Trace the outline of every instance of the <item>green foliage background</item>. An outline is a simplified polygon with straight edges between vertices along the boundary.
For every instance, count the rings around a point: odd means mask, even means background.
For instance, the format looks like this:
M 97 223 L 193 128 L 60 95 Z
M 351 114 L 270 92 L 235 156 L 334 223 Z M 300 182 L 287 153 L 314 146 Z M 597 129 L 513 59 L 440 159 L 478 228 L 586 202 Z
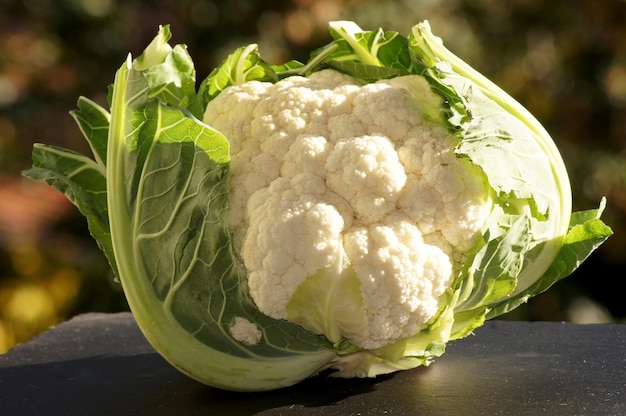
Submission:
M 116 311 L 128 309 L 102 255 L 88 234 L 84 218 L 58 192 L 20 177 L 20 171 L 30 166 L 30 153 L 34 142 L 44 142 L 87 152 L 86 145 L 68 112 L 74 108 L 80 94 L 105 104 L 107 86 L 128 52 L 138 56 L 162 24 L 171 24 L 175 43 L 187 43 L 201 80 L 235 47 L 258 42 L 262 55 L 274 63 L 307 58 L 309 51 L 328 42 L 327 21 L 344 19 L 353 20 L 366 30 L 378 27 L 407 33 L 412 25 L 425 18 L 450 49 L 508 91 L 542 121 L 559 146 L 571 175 L 575 210 L 595 208 L 603 194 L 609 203 L 604 219 L 616 232 L 575 274 L 504 318 L 509 319 L 599 322 L 626 320 L 626 307 L 621 290 L 626 268 L 626 2 L 622 0 L 472 0 L 405 0 L 399 1 L 343 0 L 0 0 L 0 353 L 59 322 L 83 311 Z

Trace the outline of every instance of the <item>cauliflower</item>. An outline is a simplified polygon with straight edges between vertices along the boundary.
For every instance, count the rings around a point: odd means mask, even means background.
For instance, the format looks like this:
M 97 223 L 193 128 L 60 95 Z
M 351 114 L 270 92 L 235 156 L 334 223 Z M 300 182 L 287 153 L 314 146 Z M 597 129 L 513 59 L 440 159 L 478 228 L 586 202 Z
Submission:
M 339 377 L 370 377 L 432 363 L 449 342 L 466 336 L 486 320 L 507 312 L 573 272 L 613 231 L 600 220 L 605 201 L 595 210 L 572 212 L 570 186 L 562 158 L 547 132 L 520 104 L 445 48 L 423 21 L 405 37 L 396 32 L 362 31 L 354 22 L 330 22 L 331 43 L 311 53 L 309 61 L 271 65 L 262 59 L 255 44 L 236 49 L 196 87 L 194 64 L 183 45 L 169 46 L 170 28 L 164 25 L 139 58 L 127 60 L 116 73 L 108 110 L 83 96 L 72 114 L 92 150 L 93 158 L 54 146 L 39 144 L 33 148 L 33 167 L 24 174 L 55 186 L 78 206 L 120 282 L 137 323 L 154 348 L 175 367 L 196 380 L 222 389 L 252 391 L 284 388 L 326 370 Z
M 250 294 L 261 311 L 275 319 L 289 319 L 287 310 L 294 293 L 308 277 L 323 269 L 340 276 L 343 271 L 333 267 L 341 257 L 343 268 L 352 268 L 356 274 L 364 307 L 359 332 L 347 327 L 350 342 L 361 348 L 374 349 L 413 335 L 437 314 L 443 295 L 462 266 L 462 253 L 474 246 L 491 211 L 490 190 L 481 170 L 467 160 L 455 157 L 454 150 L 460 140 L 443 127 L 443 121 L 431 119 L 421 108 L 424 102 L 437 102 L 438 98 L 424 78 L 412 75 L 367 84 L 334 70 L 317 71 L 308 77 L 290 77 L 275 83 L 252 81 L 227 88 L 206 107 L 203 121 L 231 139 L 232 171 L 228 223 L 246 269 Z

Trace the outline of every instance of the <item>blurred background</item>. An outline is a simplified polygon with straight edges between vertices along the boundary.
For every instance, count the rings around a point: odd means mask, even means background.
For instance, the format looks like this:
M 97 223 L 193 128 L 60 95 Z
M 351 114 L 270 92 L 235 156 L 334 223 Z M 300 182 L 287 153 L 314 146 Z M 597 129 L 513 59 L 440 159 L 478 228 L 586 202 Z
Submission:
M 82 94 L 105 106 L 107 87 L 129 51 L 136 57 L 156 33 L 160 24 L 171 24 L 173 43 L 187 44 L 201 81 L 234 47 L 257 42 L 264 57 L 275 65 L 291 59 L 307 60 L 308 52 L 328 42 L 327 21 L 342 19 L 354 20 L 365 29 L 383 28 L 408 34 L 411 26 L 425 18 L 450 49 L 509 92 L 542 121 L 561 150 L 571 175 L 575 210 L 594 209 L 603 195 L 608 197 L 608 207 L 603 217 L 616 234 L 573 275 L 501 319 L 522 320 L 559 320 L 582 323 L 626 322 L 626 303 L 623 290 L 626 268 L 626 1 L 621 0 L 586 1 L 552 0 L 401 0 L 395 1 L 357 0 L 0 0 L 0 353 L 71 316 L 89 311 L 108 312 L 128 310 L 124 297 L 78 211 L 61 194 L 43 184 L 21 179 L 20 172 L 30 166 L 30 153 L 34 142 L 45 142 L 88 153 L 87 145 L 68 113 Z

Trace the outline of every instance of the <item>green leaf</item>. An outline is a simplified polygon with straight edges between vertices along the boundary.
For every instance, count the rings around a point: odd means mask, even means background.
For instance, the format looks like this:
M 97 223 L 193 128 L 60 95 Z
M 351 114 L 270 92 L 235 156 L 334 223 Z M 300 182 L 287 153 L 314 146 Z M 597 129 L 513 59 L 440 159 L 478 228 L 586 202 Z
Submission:
M 88 98 L 80 97 L 77 104 L 79 109 L 70 113 L 74 119 L 83 135 L 89 144 L 97 164 L 103 167 L 106 166 L 106 159 L 109 123 L 109 113 L 103 108 Z
M 588 256 L 614 233 L 600 218 L 606 202 L 603 198 L 599 209 L 573 213 L 568 232 L 556 257 L 546 272 L 529 287 L 524 291 L 493 306 L 487 316 L 489 319 L 510 311 L 527 301 L 531 297 L 544 292 L 555 283 L 574 272 Z
M 65 194 L 68 199 L 72 202 L 87 219 L 90 232 L 106 256 L 114 272 L 117 271 L 116 261 L 111 242 L 108 214 L 105 169 L 102 165 L 83 155 L 66 149 L 48 145 L 36 144 L 32 151 L 33 167 L 23 172 L 24 176 L 37 180 L 42 180 Z
M 409 37 L 409 43 L 413 54 L 426 68 L 424 75 L 438 93 L 442 94 L 447 107 L 450 129 L 460 137 L 461 141 L 457 154 L 468 157 L 485 171 L 490 184 L 504 201 L 511 197 L 524 200 L 531 200 L 534 213 L 547 217 L 554 226 L 551 230 L 556 234 L 565 234 L 571 211 L 571 192 L 568 175 L 560 154 L 549 134 L 537 119 L 512 97 L 446 48 L 440 39 L 433 35 L 427 21 L 414 26 Z
M 507 296 L 515 289 L 524 261 L 524 257 L 528 251 L 531 243 L 531 223 L 529 218 L 525 216 L 519 216 L 507 231 L 501 235 L 494 238 L 487 235 L 485 244 L 473 258 L 473 263 L 464 279 L 463 285 L 469 285 L 471 289 L 467 298 L 463 299 L 461 304 L 456 307 L 456 311 L 464 311 L 482 307 L 484 308 L 495 301 Z
M 168 42 L 172 37 L 169 25 L 160 26 L 157 34 L 145 49 L 144 52 L 133 61 L 133 66 L 135 70 L 140 71 L 162 64 L 166 60 L 167 56 L 171 53 L 172 49 Z
M 415 25 L 409 38 L 409 43 L 414 55 L 426 69 L 423 74 L 444 100 L 444 115 L 448 116 L 449 129 L 460 138 L 456 153 L 461 157 L 466 157 L 483 170 L 489 184 L 494 191 L 494 202 L 505 215 L 528 215 L 532 221 L 532 243 L 528 247 L 528 252 L 512 296 L 524 291 L 547 271 L 559 251 L 570 221 L 571 209 L 571 189 L 566 169 L 556 145 L 544 128 L 526 109 L 509 95 L 443 46 L 441 40 L 433 35 L 427 22 Z
M 181 45 L 176 45 L 160 65 L 153 66 L 144 70 L 143 75 L 150 88 L 148 95 L 150 99 L 154 98 L 171 105 L 185 108 L 196 117 L 202 117 L 202 108 L 195 91 L 196 85 L 194 65 L 185 47 Z
M 369 65 L 358 62 L 340 61 L 331 61 L 326 64 L 332 68 L 367 82 L 374 82 L 383 79 L 388 79 L 408 74 L 404 69 Z
M 141 73 L 143 79 L 148 85 L 148 98 L 158 100 L 171 105 L 184 108 L 196 117 L 202 117 L 203 109 L 196 93 L 196 75 L 193 61 L 184 45 L 177 45 L 172 48 L 167 42 L 172 37 L 168 25 L 160 27 L 157 35 L 140 56 L 133 61 L 133 69 Z
M 86 218 L 90 232 L 106 256 L 115 274 L 117 268 L 110 237 L 106 187 L 106 166 L 107 142 L 109 123 L 109 113 L 94 102 L 84 97 L 79 97 L 77 110 L 70 113 L 90 146 L 94 159 L 73 151 L 54 146 L 35 144 L 32 152 L 33 167 L 23 172 L 24 176 L 37 180 L 42 180 L 65 194 L 69 201 L 73 203 Z
M 304 64 L 296 60 L 292 60 L 280 65 L 273 65 L 272 70 L 277 73 L 285 74 L 290 73 L 296 73 L 302 70 Z
M 211 73 L 201 84 L 198 94 L 202 103 L 203 108 L 223 90 L 230 86 L 243 84 L 248 81 L 256 80 L 261 81 L 272 81 L 274 82 L 278 80 L 276 73 L 270 64 L 261 59 L 256 43 L 247 46 L 241 47 L 231 54 L 216 68 Z
M 385 32 L 381 29 L 373 31 L 364 31 L 353 22 L 342 21 L 329 23 L 330 33 L 338 47 L 326 59 L 338 62 L 357 62 L 369 66 L 393 68 L 401 70 L 406 74 L 410 73 L 413 63 L 409 51 L 407 38 L 396 32 Z
M 334 42 L 313 52 L 307 67 L 312 67 L 311 62 L 315 62 L 316 67 L 330 67 L 367 82 L 372 82 L 382 79 L 387 79 L 403 75 L 407 75 L 414 72 L 413 61 L 409 51 L 407 38 L 396 32 L 385 32 L 380 29 L 375 31 L 364 31 L 353 22 L 340 21 L 342 22 L 332 22 L 328 25 Z
M 200 122 L 182 109 L 146 98 L 147 83 L 141 84 L 141 76 L 126 63 L 118 72 L 114 86 L 109 137 L 107 176 L 107 193 L 115 197 L 109 199 L 111 236 L 121 282 L 132 311 L 145 335 L 172 364 L 208 384 L 231 389 L 250 390 L 275 388 L 293 383 L 319 370 L 335 355 L 323 338 L 288 322 L 277 321 L 261 314 L 243 289 L 240 266 L 233 251 L 226 219 L 229 183 L 228 142 L 220 133 Z M 258 345 L 248 345 L 235 339 L 229 330 L 238 317 L 248 319 L 263 333 Z

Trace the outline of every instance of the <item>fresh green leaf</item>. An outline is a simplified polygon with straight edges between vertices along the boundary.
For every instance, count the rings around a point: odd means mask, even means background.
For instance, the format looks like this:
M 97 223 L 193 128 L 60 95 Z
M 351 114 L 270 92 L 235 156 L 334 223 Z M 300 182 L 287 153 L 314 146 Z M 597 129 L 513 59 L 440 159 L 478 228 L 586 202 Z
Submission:
M 239 85 L 251 80 L 266 81 L 277 81 L 278 78 L 272 66 L 266 62 L 261 58 L 256 44 L 252 44 L 247 46 L 239 48 L 227 57 L 222 64 L 211 72 L 211 73 L 202 83 L 198 94 L 204 107 L 222 91 L 229 86 Z
M 414 72 L 413 61 L 409 52 L 407 38 L 396 32 L 385 32 L 381 30 L 373 31 L 363 31 L 355 23 L 344 21 L 340 22 L 332 22 L 329 27 L 334 41 L 332 48 L 326 47 L 319 49 L 312 54 L 311 61 L 317 61 L 317 65 L 327 66 L 368 82 L 372 82 L 382 79 L 387 79 L 403 75 L 407 75 Z
M 260 314 L 242 288 L 239 265 L 233 252 L 226 220 L 229 177 L 228 142 L 222 135 L 189 115 L 186 111 L 146 98 L 147 82 L 141 83 L 141 75 L 126 64 L 118 71 L 114 87 L 109 134 L 107 177 L 107 193 L 116 197 L 109 200 L 111 236 L 121 282 L 132 310 L 148 339 L 161 351 L 168 351 L 166 358 L 176 366 L 211 384 L 242 390 L 272 388 L 293 383 L 294 377 L 302 378 L 322 367 L 334 355 L 319 337 L 288 322 L 277 321 Z M 229 331 L 238 316 L 256 324 L 263 334 L 260 344 L 250 346 L 236 340 Z M 294 366 L 302 368 L 293 374 L 284 370 Z M 271 370 L 260 370 L 268 366 L 268 361 L 274 363 Z M 206 358 L 199 363 L 198 352 Z M 179 344 L 179 336 L 187 340 Z
M 65 194 L 68 200 L 72 202 L 87 219 L 89 231 L 105 254 L 114 272 L 117 270 L 116 261 L 111 242 L 108 214 L 105 168 L 91 159 L 79 153 L 54 146 L 36 144 L 32 151 L 33 167 L 22 173 L 27 177 L 38 180 L 42 180 Z
M 103 168 L 106 166 L 106 161 L 109 119 L 109 113 L 103 108 L 88 98 L 80 97 L 78 101 L 78 110 L 74 111 L 70 113 L 90 146 L 96 163 Z
M 614 233 L 600 218 L 606 202 L 603 198 L 599 209 L 579 212 L 572 214 L 569 230 L 564 239 L 558 254 L 546 272 L 524 291 L 511 298 L 502 301 L 493 306 L 487 316 L 487 320 L 510 311 L 524 303 L 531 297 L 544 292 L 555 283 L 574 272 L 588 256 Z
M 531 223 L 529 218 L 525 216 L 519 216 L 508 230 L 503 234 L 495 238 L 488 238 L 488 242 L 484 245 L 474 257 L 467 276 L 463 279 L 465 284 L 471 284 L 470 295 L 457 306 L 457 310 L 461 311 L 475 308 L 481 305 L 486 305 L 509 295 L 516 288 L 517 278 L 522 269 L 525 254 L 528 252 L 531 241 Z

